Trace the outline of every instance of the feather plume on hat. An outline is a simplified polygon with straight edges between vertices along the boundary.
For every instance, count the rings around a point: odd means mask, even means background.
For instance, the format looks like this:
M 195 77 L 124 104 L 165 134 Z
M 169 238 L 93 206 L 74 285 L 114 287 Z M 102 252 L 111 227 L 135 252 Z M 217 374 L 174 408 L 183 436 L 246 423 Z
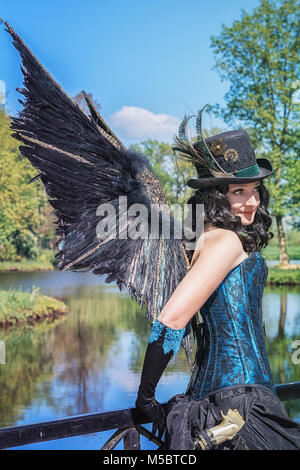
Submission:
M 216 178 L 221 177 L 232 177 L 232 174 L 226 172 L 219 164 L 208 147 L 202 134 L 202 114 L 205 108 L 205 105 L 198 113 L 197 115 L 185 115 L 183 120 L 179 126 L 178 135 L 174 137 L 175 146 L 173 146 L 174 152 L 179 152 L 180 156 L 186 159 L 191 163 L 206 170 Z M 190 119 L 196 116 L 196 125 L 197 141 L 194 143 L 190 141 L 187 135 L 187 126 Z

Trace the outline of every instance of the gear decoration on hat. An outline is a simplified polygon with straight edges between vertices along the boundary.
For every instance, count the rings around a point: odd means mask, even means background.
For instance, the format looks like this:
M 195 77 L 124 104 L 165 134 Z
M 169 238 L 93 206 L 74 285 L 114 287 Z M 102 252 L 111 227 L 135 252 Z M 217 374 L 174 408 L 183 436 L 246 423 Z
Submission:
M 213 139 L 209 145 L 211 152 L 215 155 L 223 155 L 225 152 L 227 148 L 227 146 L 225 142 L 220 138 L 221 139 L 214 140 Z
M 235 149 L 231 148 L 227 150 L 226 150 L 224 154 L 224 159 L 228 162 L 230 160 L 236 161 L 238 159 L 239 155 L 237 151 Z

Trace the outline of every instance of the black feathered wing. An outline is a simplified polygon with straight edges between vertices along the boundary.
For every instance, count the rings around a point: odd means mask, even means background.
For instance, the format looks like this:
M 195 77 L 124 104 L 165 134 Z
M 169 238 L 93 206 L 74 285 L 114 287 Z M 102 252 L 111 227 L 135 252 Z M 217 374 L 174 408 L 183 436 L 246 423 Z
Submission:
M 23 109 L 12 122 L 13 135 L 24 144 L 19 150 L 39 170 L 39 174 L 57 218 L 56 234 L 59 238 L 57 258 L 60 259 L 58 270 L 87 271 L 106 276 L 106 282 L 116 282 L 120 289 L 126 288 L 132 297 L 142 305 L 146 306 L 148 320 L 153 322 L 189 269 L 189 263 L 182 240 L 172 236 L 174 221 L 171 217 L 171 235 L 168 239 L 159 231 L 154 238 L 150 229 L 150 236 L 136 239 L 126 236 L 127 229 L 134 225 L 135 218 L 129 214 L 127 209 L 134 204 L 142 204 L 148 211 L 147 229 L 151 224 L 151 208 L 155 207 L 155 217 L 161 218 L 168 215 L 169 207 L 161 185 L 153 173 L 147 159 L 142 155 L 126 149 L 104 121 L 85 94 L 91 117 L 87 116 L 66 94 L 39 62 L 11 27 L 5 23 L 22 60 L 25 89 L 19 90 L 24 96 Z M 110 222 L 109 213 L 99 213 L 99 208 L 108 203 L 116 220 L 116 231 Z M 99 238 L 99 226 L 105 217 L 109 227 L 105 238 Z M 189 333 L 182 342 L 191 364 L 190 339 Z M 120 205 L 120 200 L 126 200 L 127 205 Z

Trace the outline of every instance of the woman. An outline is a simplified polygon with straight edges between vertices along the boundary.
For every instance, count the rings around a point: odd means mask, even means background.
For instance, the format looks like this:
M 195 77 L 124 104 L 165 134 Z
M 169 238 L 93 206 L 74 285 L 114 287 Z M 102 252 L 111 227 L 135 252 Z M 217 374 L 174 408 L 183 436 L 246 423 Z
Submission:
M 224 174 L 208 172 L 200 158 L 196 164 L 199 178 L 187 183 L 197 191 L 188 203 L 205 205 L 204 232 L 198 241 L 192 259 L 191 268 L 173 294 L 153 325 L 146 353 L 136 405 L 144 410 L 154 423 L 153 431 L 158 430 L 161 438 L 166 423 L 165 448 L 174 450 L 209 449 L 300 449 L 300 426 L 290 420 L 276 395 L 266 351 L 262 318 L 262 295 L 267 276 L 267 266 L 260 252 L 268 243 L 273 234 L 268 232 L 272 221 L 267 210 L 269 195 L 261 180 L 272 174 L 272 165 L 265 159 L 256 159 L 246 131 L 230 131 L 207 139 L 204 147 Z M 198 346 L 192 376 L 186 393 L 174 397 L 168 402 L 166 422 L 163 407 L 155 400 L 155 388 L 171 357 L 177 352 L 188 325 L 199 309 L 203 320 L 203 329 L 199 323 L 195 330 Z M 178 149 L 191 154 L 184 142 L 178 140 Z
M 123 236 L 127 229 L 127 211 L 119 208 L 117 213 L 121 228 L 118 236 L 98 237 L 99 205 L 110 203 L 115 210 L 119 196 L 127 196 L 129 204 L 135 203 L 164 208 L 167 200 L 145 157 L 126 149 L 108 126 L 85 94 L 91 117 L 86 116 L 65 93 L 41 65 L 22 40 L 6 22 L 7 29 L 22 59 L 25 88 L 20 90 L 25 98 L 20 116 L 12 120 L 13 136 L 22 142 L 21 153 L 40 171 L 29 183 L 41 179 L 57 217 L 56 234 L 59 238 L 58 270 L 91 271 L 97 275 L 107 275 L 106 282 L 116 282 L 120 288 L 126 287 L 132 296 L 146 305 L 148 318 L 156 318 L 157 305 L 164 306 L 153 325 L 146 353 L 136 405 L 146 412 L 161 436 L 165 426 L 164 410 L 155 399 L 155 388 L 170 359 L 178 351 L 191 319 L 198 346 L 193 373 L 187 392 L 170 400 L 167 412 L 166 447 L 170 449 L 216 448 L 229 449 L 243 445 L 251 449 L 300 449 L 300 433 L 298 425 L 289 420 L 274 392 L 271 374 L 266 354 L 261 316 L 261 297 L 268 270 L 259 251 L 268 244 L 271 221 L 267 211 L 268 195 L 261 181 L 272 173 L 272 165 L 265 159 L 256 159 L 246 131 L 231 131 L 203 140 L 201 126 L 201 110 L 197 118 L 198 141 L 192 145 L 185 137 L 186 118 L 180 128 L 176 148 L 195 163 L 199 178 L 188 182 L 197 192 L 190 202 L 204 204 L 206 215 L 204 232 L 198 242 L 192 261 L 192 267 L 186 275 L 186 258 L 180 243 L 166 243 L 161 236 L 158 242 L 149 237 L 145 241 Z M 199 308 L 203 319 L 204 338 L 195 315 Z M 168 282 L 164 282 L 169 265 L 175 266 Z M 168 254 L 173 263 L 165 262 Z M 158 283 L 162 272 L 164 280 Z

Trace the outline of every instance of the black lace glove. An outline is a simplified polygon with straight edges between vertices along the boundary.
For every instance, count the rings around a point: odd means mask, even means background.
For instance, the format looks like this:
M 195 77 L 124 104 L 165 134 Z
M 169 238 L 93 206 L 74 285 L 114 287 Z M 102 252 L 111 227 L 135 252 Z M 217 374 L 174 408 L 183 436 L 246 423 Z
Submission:
M 153 423 L 152 432 L 155 435 L 158 430 L 158 438 L 161 439 L 165 429 L 165 412 L 161 404 L 155 399 L 155 390 L 158 383 L 173 354 L 178 352 L 185 330 L 186 329 L 174 330 L 164 325 L 157 320 L 153 326 L 145 356 L 139 389 L 136 402 L 136 407 L 140 408 L 150 419 Z

